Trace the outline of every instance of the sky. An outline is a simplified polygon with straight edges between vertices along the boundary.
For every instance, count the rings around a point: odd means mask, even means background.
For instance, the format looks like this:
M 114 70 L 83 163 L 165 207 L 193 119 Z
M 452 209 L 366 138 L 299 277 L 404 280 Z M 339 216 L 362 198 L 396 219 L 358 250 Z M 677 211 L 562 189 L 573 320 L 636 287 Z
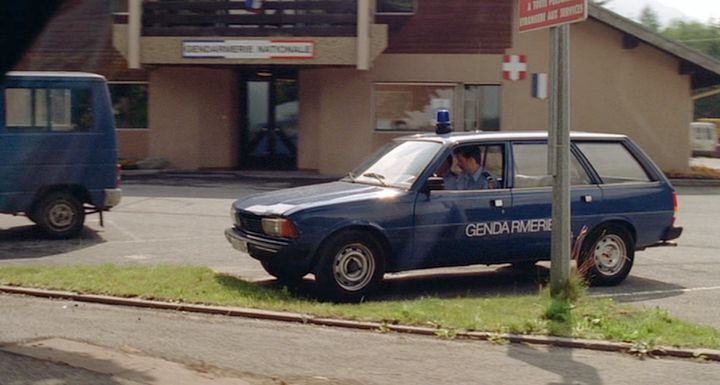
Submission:
M 647 4 L 657 12 L 660 17 L 661 21 L 664 25 L 674 18 L 681 18 L 692 21 L 707 22 L 710 17 L 720 20 L 720 0 L 611 0 L 607 5 L 608 8 L 626 17 L 633 19 L 637 19 L 642 8 Z

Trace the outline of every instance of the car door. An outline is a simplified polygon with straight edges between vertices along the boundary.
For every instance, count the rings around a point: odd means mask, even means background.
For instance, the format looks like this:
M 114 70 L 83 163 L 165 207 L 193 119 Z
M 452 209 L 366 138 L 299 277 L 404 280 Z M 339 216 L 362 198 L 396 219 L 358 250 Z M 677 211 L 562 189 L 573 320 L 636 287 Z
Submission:
M 546 141 L 514 141 L 512 145 L 512 220 L 511 225 L 512 241 L 512 260 L 534 260 L 549 259 L 552 222 L 553 177 L 547 174 L 547 153 L 548 147 Z M 575 237 L 583 226 L 593 227 L 598 217 L 597 209 L 602 199 L 601 191 L 585 164 L 580 161 L 574 148 L 571 155 L 570 173 L 571 181 L 571 229 Z
M 496 178 L 497 188 L 478 190 L 437 190 L 425 193 L 418 193 L 415 205 L 414 222 L 415 239 L 414 246 L 414 267 L 428 267 L 462 265 L 491 262 L 501 257 L 503 250 L 502 246 L 508 239 L 508 230 L 506 226 L 511 199 L 510 190 L 505 187 L 506 173 L 506 145 L 502 143 L 474 144 L 485 150 L 484 167 Z

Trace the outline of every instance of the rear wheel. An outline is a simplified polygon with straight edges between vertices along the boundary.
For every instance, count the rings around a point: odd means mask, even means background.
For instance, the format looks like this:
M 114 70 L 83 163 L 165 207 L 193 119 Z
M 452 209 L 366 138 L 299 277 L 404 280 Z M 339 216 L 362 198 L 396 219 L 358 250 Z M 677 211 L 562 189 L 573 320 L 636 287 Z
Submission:
M 30 218 L 37 223 L 44 232 L 51 238 L 60 239 L 70 238 L 79 234 L 83 227 L 84 223 L 85 215 L 82 202 L 69 192 L 61 191 L 57 191 L 48 194 L 41 198 Z
M 580 269 L 590 284 L 598 286 L 609 286 L 616 285 L 624 280 L 628 275 L 632 267 L 634 259 L 634 240 L 625 228 L 615 225 L 607 225 L 596 230 L 585 242 L 580 258 Z
M 319 260 L 315 273 L 317 283 L 323 296 L 333 300 L 345 302 L 358 302 L 378 288 L 384 273 L 384 263 L 383 248 L 376 238 L 364 231 L 353 230 L 340 233 L 331 238 L 320 250 Z

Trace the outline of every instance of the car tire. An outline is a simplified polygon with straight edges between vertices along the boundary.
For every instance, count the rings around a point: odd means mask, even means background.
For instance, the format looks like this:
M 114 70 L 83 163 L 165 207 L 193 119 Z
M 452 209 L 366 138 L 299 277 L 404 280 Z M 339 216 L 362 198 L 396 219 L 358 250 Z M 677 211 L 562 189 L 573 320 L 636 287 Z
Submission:
M 301 282 L 303 277 L 306 275 L 307 271 L 303 271 L 289 267 L 285 266 L 282 264 L 270 261 L 264 260 L 261 263 L 263 268 L 267 273 L 276 278 L 282 283 L 293 284 Z
M 626 229 L 617 225 L 606 225 L 595 230 L 591 236 L 586 239 L 579 257 L 578 269 L 583 274 L 590 285 L 597 286 L 614 286 L 625 280 L 631 270 L 634 260 L 634 239 Z
M 74 195 L 65 191 L 56 191 L 48 194 L 41 198 L 36 206 L 33 214 L 31 217 L 50 238 L 57 239 L 67 239 L 78 235 L 84 226 L 85 212 L 81 201 Z
M 318 263 L 315 270 L 315 275 L 320 294 L 324 298 L 340 302 L 359 302 L 379 288 L 385 269 L 384 250 L 379 241 L 369 233 L 364 231 L 352 230 L 339 233 L 327 241 L 320 249 Z

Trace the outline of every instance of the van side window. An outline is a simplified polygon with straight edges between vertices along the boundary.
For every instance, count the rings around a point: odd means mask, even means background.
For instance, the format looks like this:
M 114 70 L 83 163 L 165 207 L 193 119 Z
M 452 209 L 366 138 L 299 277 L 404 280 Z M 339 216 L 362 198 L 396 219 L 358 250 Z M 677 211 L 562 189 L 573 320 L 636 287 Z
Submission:
M 92 106 L 92 92 L 90 88 L 5 88 L 5 125 L 10 132 L 28 131 L 35 132 L 85 132 L 92 131 L 95 123 L 94 112 Z
M 553 182 L 553 177 L 548 175 L 547 164 L 547 157 L 548 145 L 537 143 L 515 143 L 513 146 L 514 172 L 514 187 L 521 188 L 541 187 L 552 186 Z M 591 183 L 590 178 L 575 156 L 571 155 L 570 171 L 571 185 L 586 185 Z
M 576 143 L 578 148 L 582 151 L 599 175 L 603 183 L 649 182 L 651 179 L 643 167 L 621 142 L 582 142 Z

